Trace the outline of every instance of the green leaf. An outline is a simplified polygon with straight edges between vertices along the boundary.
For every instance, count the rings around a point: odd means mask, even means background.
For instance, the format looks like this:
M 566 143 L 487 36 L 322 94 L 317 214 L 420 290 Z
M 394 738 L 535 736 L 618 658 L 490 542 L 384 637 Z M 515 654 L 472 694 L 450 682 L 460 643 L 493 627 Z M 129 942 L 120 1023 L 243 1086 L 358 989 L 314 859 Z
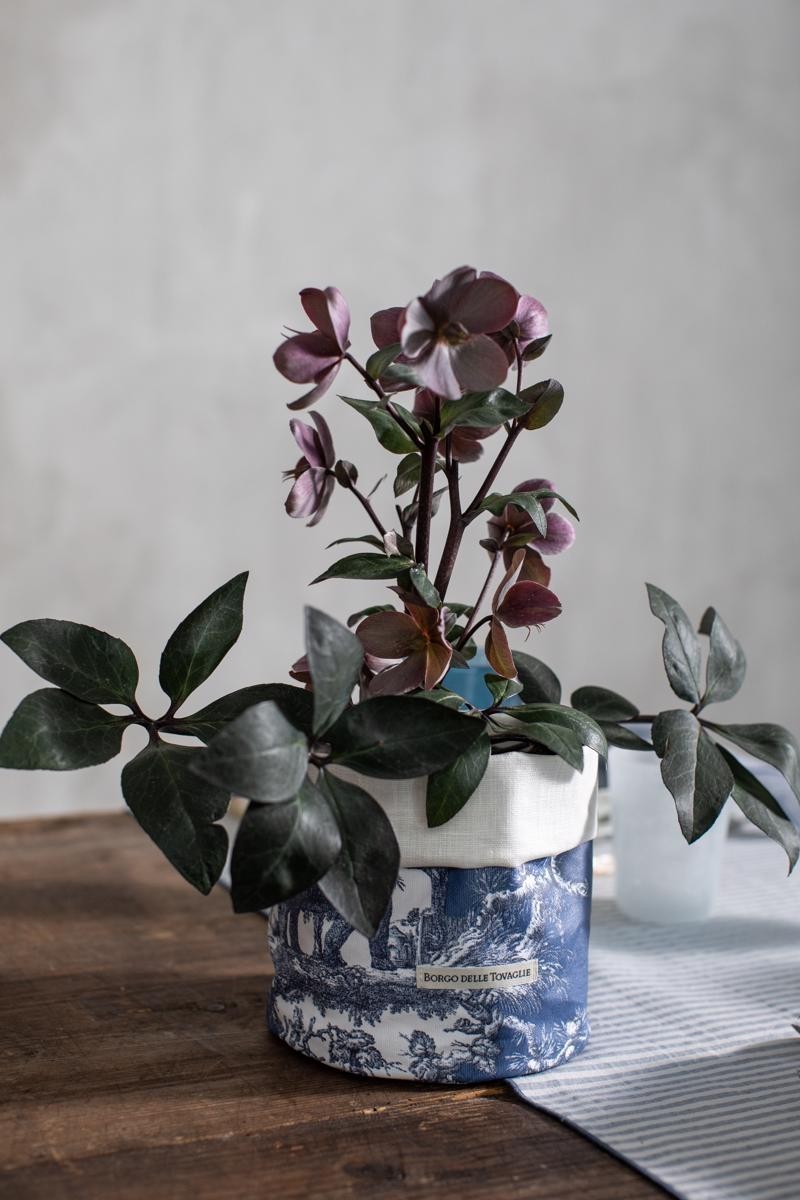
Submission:
M 482 728 L 480 721 L 437 704 L 407 696 L 386 696 L 367 700 L 346 710 L 326 736 L 333 749 L 333 761 L 378 778 L 400 779 L 420 777 L 442 769 L 467 750 L 479 736 Z
M 487 510 L 499 516 L 507 505 L 519 508 L 528 513 L 538 531 L 545 537 L 547 530 L 547 515 L 540 502 L 532 492 L 519 492 L 508 494 L 492 493 L 484 499 L 477 511 Z
M 653 744 L 644 739 L 626 727 L 612 722 L 601 721 L 600 724 L 609 745 L 625 750 L 653 752 Z
M 175 718 L 161 726 L 163 732 L 195 737 L 207 742 L 253 705 L 265 701 L 274 701 L 291 725 L 310 736 L 312 728 L 313 699 L 310 692 L 301 687 L 281 683 L 273 684 L 252 685 L 229 694 L 211 703 L 193 715 Z
M 528 408 L 528 414 L 523 423 L 526 429 L 530 430 L 542 428 L 551 422 L 560 410 L 564 399 L 564 391 L 558 380 L 548 379 L 533 385 L 523 390 L 520 394 L 520 399 L 525 402 Z
M 341 850 L 341 838 L 335 816 L 325 796 L 306 777 L 295 797 L 283 803 L 266 805 L 251 803 L 239 826 L 231 860 L 231 893 L 234 910 L 239 913 L 264 910 L 297 894 L 316 884 L 336 860 Z
M 48 687 L 32 693 L 19 704 L 0 736 L 0 767 L 25 770 L 73 770 L 105 762 L 119 754 L 124 731 L 131 718 L 114 716 L 97 706 L 80 700 L 65 691 Z
M 440 428 L 441 435 L 451 428 L 465 427 L 483 429 L 496 428 L 508 421 L 520 417 L 528 411 L 530 405 L 503 388 L 498 388 L 490 391 L 467 393 L 459 399 L 444 402 L 441 409 Z
M 403 430 L 380 401 L 373 401 L 342 396 L 342 400 L 367 419 L 374 431 L 380 444 L 387 450 L 393 453 L 406 455 L 416 450 L 414 442 Z M 419 426 L 416 417 L 394 401 L 393 406 L 402 416 L 415 433 L 419 433 Z
M 780 804 L 759 779 L 722 746 L 716 746 L 730 768 L 734 780 L 733 799 L 747 819 L 784 848 L 789 860 L 791 874 L 800 856 L 800 831 L 786 815 Z
M 744 680 L 746 669 L 746 659 L 742 647 L 732 634 L 719 614 L 713 607 L 709 607 L 703 615 L 699 631 L 709 636 L 709 651 L 706 669 L 706 686 L 702 701 L 702 706 L 730 699 L 738 693 Z
M 662 779 L 675 800 L 680 825 L 687 842 L 693 842 L 703 835 L 714 823 L 732 791 L 734 780 L 726 761 L 693 714 L 684 710 L 672 710 L 658 714 L 652 726 L 653 746 L 661 762 Z
M 429 827 L 441 826 L 454 817 L 463 807 L 473 794 L 484 776 L 491 756 L 491 741 L 485 728 L 469 749 L 444 770 L 431 774 L 428 779 L 426 797 L 427 823 Z
M 372 534 L 368 534 L 357 537 L 342 537 L 331 542 L 326 546 L 326 550 L 338 545 L 356 543 L 365 543 L 377 548 L 382 551 L 384 550 L 384 544 L 382 539 Z
M 539 723 L 533 722 L 526 726 L 525 732 L 528 737 L 549 749 L 560 757 L 571 767 L 575 770 L 581 772 L 584 764 L 584 755 L 582 742 L 573 730 L 559 724 L 543 722 Z
M 386 369 L 402 352 L 402 347 L 399 342 L 375 351 L 367 360 L 365 367 L 368 375 L 375 380 L 379 379 L 384 373 Z
M 243 615 L 243 598 L 249 573 L 242 572 L 213 592 L 180 623 L 169 639 L 161 657 L 159 680 L 162 688 L 176 709 L 213 672 L 237 640 L 241 632 Z
M 445 705 L 456 710 L 460 710 L 464 707 L 465 703 L 464 699 L 460 696 L 443 688 L 436 688 L 428 691 L 422 690 L 413 693 L 411 698 L 418 699 L 427 700 L 431 702 Z
M 442 603 L 440 595 L 429 578 L 424 568 L 420 565 L 414 565 L 409 570 L 410 581 L 414 589 L 427 606 L 439 609 Z
M 119 639 L 92 627 L 68 621 L 41 619 L 21 622 L 0 635 L 0 639 L 33 670 L 44 679 L 81 700 L 96 704 L 111 703 L 134 704 L 139 675 L 136 659 L 127 644 Z
M 383 604 L 370 606 L 350 615 L 347 620 L 348 627 L 352 628 L 359 623 L 365 617 L 378 612 L 395 611 L 394 606 L 390 604 Z
M 312 607 L 305 607 L 306 650 L 313 683 L 314 735 L 318 736 L 334 722 L 350 702 L 353 690 L 359 678 L 364 658 L 364 649 L 359 639 L 344 626 L 326 614 Z
M 703 720 L 703 725 L 757 758 L 770 764 L 780 771 L 796 796 L 800 799 L 800 747 L 795 737 L 786 729 L 780 725 L 768 723 L 719 725 Z
M 543 489 L 535 489 L 531 494 L 540 500 L 550 498 L 554 499 L 559 501 L 575 520 L 580 522 L 580 518 L 578 513 L 574 506 L 561 494 L 551 489 Z
M 493 674 L 484 675 L 484 681 L 492 697 L 494 705 L 501 705 L 510 698 L 522 692 L 523 683 Z
M 213 786 L 194 773 L 192 766 L 204 752 L 201 748 L 185 747 L 160 742 L 149 745 L 124 767 L 122 774 L 122 789 L 125 800 L 139 824 L 183 877 L 203 894 L 207 894 L 218 879 L 225 864 L 228 842 L 226 830 L 215 823 L 225 815 L 230 797 L 226 789 Z
M 575 709 L 555 704 L 538 703 L 516 706 L 509 711 L 509 715 L 526 723 L 530 722 L 555 724 L 568 729 L 579 739 L 582 744 L 590 748 L 602 757 L 607 757 L 607 742 L 602 729 L 591 717 Z
M 647 583 L 647 589 L 651 611 L 665 626 L 662 647 L 663 660 L 672 690 L 681 698 L 694 704 L 700 701 L 701 650 L 699 641 L 683 608 L 668 594 L 654 585 Z
M 519 679 L 523 686 L 520 695 L 525 705 L 542 702 L 556 704 L 560 702 L 562 691 L 560 682 L 555 674 L 548 666 L 538 659 L 519 651 L 514 651 L 513 655 Z
M 571 705 L 598 721 L 622 722 L 636 718 L 639 714 L 638 707 L 614 691 L 596 686 L 586 686 L 578 689 L 571 695 Z
M 421 455 L 417 453 L 410 453 L 402 458 L 398 466 L 393 488 L 395 498 L 403 495 L 419 483 L 421 475 Z
M 288 723 L 275 702 L 266 701 L 249 708 L 212 739 L 207 748 L 199 751 L 194 768 L 205 780 L 252 800 L 275 803 L 288 799 L 296 794 L 306 773 L 308 748 L 306 737 Z
M 336 861 L 319 882 L 319 887 L 328 900 L 354 928 L 369 938 L 375 934 L 388 908 L 399 871 L 400 853 L 394 831 L 384 811 L 366 791 L 326 771 L 321 776 L 320 783 L 335 815 L 341 838 L 341 851 Z
M 413 565 L 413 560 L 402 556 L 391 556 L 365 553 L 350 555 L 338 561 L 311 582 L 315 584 L 330 579 L 380 579 L 395 578 Z

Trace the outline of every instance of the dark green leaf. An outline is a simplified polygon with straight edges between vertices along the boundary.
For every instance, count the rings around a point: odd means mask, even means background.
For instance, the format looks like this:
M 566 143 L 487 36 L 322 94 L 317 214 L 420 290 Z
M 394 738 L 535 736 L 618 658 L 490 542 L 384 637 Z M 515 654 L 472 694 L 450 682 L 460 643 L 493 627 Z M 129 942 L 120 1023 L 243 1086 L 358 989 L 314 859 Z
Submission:
M 328 549 L 338 545 L 354 543 L 365 543 L 377 548 L 382 551 L 384 550 L 384 544 L 382 539 L 372 534 L 368 534 L 357 537 L 345 537 L 337 539 L 328 544 L 326 548 Z
M 550 498 L 558 500 L 576 521 L 580 521 L 579 514 L 573 505 L 561 494 L 551 489 L 535 489 L 532 494 L 539 500 Z
M 501 705 L 510 698 L 522 692 L 524 685 L 516 680 L 511 680 L 499 675 L 487 674 L 484 678 L 484 682 L 491 694 L 494 705 Z
M 742 647 L 732 634 L 719 614 L 713 607 L 709 607 L 704 614 L 700 626 L 700 632 L 709 636 L 709 651 L 706 669 L 706 686 L 702 701 L 703 707 L 713 703 L 728 700 L 738 693 L 744 680 L 746 669 L 746 660 Z
M 444 770 L 431 774 L 428 779 L 426 798 L 427 823 L 429 827 L 436 827 L 444 824 L 460 811 L 473 794 L 485 774 L 491 754 L 491 742 L 485 728 L 469 749 Z
M 523 422 L 526 429 L 530 430 L 542 428 L 551 422 L 560 410 L 564 397 L 564 392 L 560 383 L 552 379 L 542 381 L 523 390 L 520 394 L 520 399 L 525 402 L 529 410 L 527 416 Z
M 159 680 L 162 688 L 177 708 L 215 669 L 237 640 L 241 631 L 243 615 L 243 598 L 249 573 L 245 572 L 236 576 L 211 594 L 181 622 L 169 639 L 161 657 Z
M 699 641 L 683 608 L 668 594 L 654 585 L 647 583 L 647 589 L 651 611 L 665 626 L 662 646 L 663 660 L 672 690 L 681 698 L 695 704 L 700 700 L 701 649 Z
M 734 779 L 733 799 L 747 819 L 773 840 L 782 846 L 789 859 L 791 873 L 800 856 L 800 831 L 786 815 L 780 804 L 759 779 L 722 746 L 717 746 L 729 767 Z
M 314 735 L 319 736 L 335 721 L 350 702 L 353 690 L 359 678 L 364 658 L 364 651 L 360 640 L 344 626 L 320 610 L 306 606 L 305 615 L 307 656 L 313 683 Z
M 415 501 L 404 508 L 402 516 L 405 525 L 412 526 L 417 521 L 419 508 L 418 502 Z M 447 487 L 435 490 L 432 497 L 431 513 L 432 517 L 436 516 L 439 508 L 442 496 L 447 492 Z
M 437 608 L 441 607 L 442 602 L 439 594 L 422 566 L 414 565 L 409 570 L 410 581 L 414 589 L 427 606 Z
M 341 398 L 352 408 L 366 418 L 372 427 L 381 445 L 390 452 L 405 455 L 417 450 L 415 444 L 394 419 L 380 401 L 372 401 L 342 396 Z M 400 405 L 393 401 L 393 406 L 403 417 L 414 432 L 419 433 L 419 426 L 415 417 Z
M 544 746 L 559 756 L 571 767 L 579 772 L 583 770 L 584 760 L 584 754 L 582 742 L 575 732 L 565 726 L 554 723 L 532 723 L 526 725 L 525 733 L 529 738 Z
M 661 762 L 662 779 L 675 800 L 680 825 L 687 842 L 693 842 L 703 835 L 714 823 L 732 791 L 734 780 L 728 765 L 719 750 L 707 735 L 695 716 L 685 710 L 672 710 L 658 714 L 652 726 L 653 746 Z
M 393 384 L 398 383 L 403 385 L 407 388 L 424 386 L 419 380 L 415 370 L 413 364 L 407 363 L 402 363 L 394 361 L 383 372 L 382 379 L 388 384 Z M 395 407 L 398 407 L 394 401 Z
M 350 555 L 338 561 L 311 582 L 315 584 L 332 578 L 357 579 L 379 579 L 396 578 L 398 574 L 409 569 L 413 564 L 412 560 L 402 556 L 392 556 L 365 553 Z
M 37 691 L 26 697 L 15 710 L 0 736 L 0 767 L 27 770 L 73 770 L 105 762 L 119 754 L 123 732 L 131 719 L 111 715 L 103 709 L 80 700 L 65 691 L 47 688 Z
M 794 735 L 780 725 L 767 723 L 721 725 L 703 721 L 704 726 L 757 758 L 770 764 L 780 771 L 796 796 L 800 799 L 800 748 Z
M 215 823 L 225 815 L 230 799 L 228 791 L 204 781 L 190 768 L 204 753 L 203 749 L 173 745 L 162 742 L 149 745 L 124 767 L 122 774 L 122 789 L 125 800 L 139 824 L 183 877 L 203 894 L 207 894 L 218 879 L 225 864 L 228 841 L 226 830 Z
M 375 605 L 368 607 L 350 615 L 347 620 L 347 625 L 351 628 L 358 624 L 365 617 L 377 612 L 394 611 L 394 606 L 387 604 Z
M 28 666 L 44 679 L 80 699 L 95 704 L 112 703 L 133 704 L 139 675 L 135 656 L 125 642 L 97 629 L 73 622 L 50 619 L 24 621 L 3 633 L 0 637 Z
M 393 488 L 395 497 L 401 496 L 418 484 L 421 476 L 421 455 L 417 453 L 410 453 L 402 458 L 398 466 Z
M 388 907 L 397 878 L 400 864 L 400 852 L 392 826 L 380 805 L 364 790 L 328 772 L 323 772 L 320 784 L 332 808 L 339 828 L 342 846 L 338 859 L 319 883 L 319 887 L 329 901 L 353 927 L 369 938 L 375 934 Z
M 249 708 L 212 739 L 207 748 L 199 751 L 194 769 L 204 778 L 216 785 L 250 799 L 273 803 L 289 799 L 296 794 L 306 773 L 308 747 L 306 737 L 288 723 L 275 703 L 268 700 Z
M 634 719 L 639 713 L 637 706 L 614 691 L 596 686 L 586 686 L 578 689 L 571 695 L 571 705 L 598 721 L 622 722 Z
M 528 362 L 533 361 L 541 356 L 545 351 L 551 340 L 551 335 L 548 334 L 532 341 L 527 345 L 522 355 L 523 361 Z
M 540 502 L 532 492 L 519 492 L 508 494 L 492 493 L 484 499 L 477 511 L 487 510 L 499 516 L 507 505 L 519 508 L 526 512 L 531 518 L 537 530 L 545 537 L 547 530 L 547 515 Z
M 305 778 L 296 797 L 283 803 L 266 805 L 251 802 L 238 830 L 231 860 L 231 893 L 235 912 L 247 912 L 264 910 L 297 894 L 316 884 L 336 860 L 341 850 L 341 839 L 336 819 L 326 798 L 309 780 Z
M 482 726 L 480 721 L 437 704 L 411 697 L 387 696 L 367 700 L 347 710 L 326 735 L 333 748 L 333 761 L 374 777 L 396 779 L 420 777 L 442 769 L 467 750 L 480 734 Z
M 530 405 L 503 388 L 498 388 L 491 391 L 467 393 L 459 399 L 444 402 L 441 409 L 440 433 L 444 434 L 450 428 L 467 427 L 483 429 L 496 428 L 508 421 L 521 416 L 527 412 Z
M 162 726 L 163 732 L 195 737 L 207 742 L 249 708 L 258 703 L 270 700 L 275 702 L 290 723 L 310 736 L 312 727 L 313 703 L 311 693 L 300 687 L 279 683 L 264 685 L 254 685 L 238 690 L 211 703 L 193 715 L 175 718 Z
M 615 723 L 602 721 L 600 724 L 609 745 L 626 750 L 653 752 L 652 742 L 647 741 L 626 727 Z
M 572 708 L 555 704 L 537 703 L 536 704 L 515 706 L 510 712 L 515 721 L 519 719 L 525 722 L 550 723 L 567 728 L 585 745 L 602 757 L 607 757 L 607 745 L 605 735 L 597 722 L 584 713 Z
M 524 703 L 529 704 L 543 702 L 557 704 L 561 701 L 562 688 L 557 676 L 548 666 L 538 659 L 519 651 L 514 651 L 513 655 L 517 670 L 518 677 L 523 686 L 521 696 Z
M 386 369 L 400 354 L 402 350 L 402 344 L 398 343 L 376 350 L 368 359 L 365 365 L 365 369 L 372 379 L 377 380 L 383 375 Z
M 464 699 L 460 696 L 443 688 L 436 688 L 429 691 L 422 690 L 414 693 L 412 698 L 426 700 L 436 703 L 441 704 L 454 709 L 459 710 L 464 706 Z

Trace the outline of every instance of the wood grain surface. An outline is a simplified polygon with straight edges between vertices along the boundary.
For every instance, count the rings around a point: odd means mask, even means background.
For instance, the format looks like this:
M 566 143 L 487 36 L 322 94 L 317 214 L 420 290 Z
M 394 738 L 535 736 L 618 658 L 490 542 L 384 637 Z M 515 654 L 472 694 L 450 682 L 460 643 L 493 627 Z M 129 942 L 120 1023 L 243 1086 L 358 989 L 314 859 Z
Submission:
M 178 877 L 127 815 L 0 824 L 0 1195 L 3 1199 L 238 1200 L 276 1195 L 283 1200 L 349 1197 L 477 1197 L 603 1200 L 641 1200 L 666 1194 L 584 1138 L 518 1100 L 505 1084 L 451 1088 L 353 1078 L 304 1059 L 266 1033 L 264 1015 L 269 973 L 264 923 L 258 916 L 234 917 L 224 891 L 203 899 Z

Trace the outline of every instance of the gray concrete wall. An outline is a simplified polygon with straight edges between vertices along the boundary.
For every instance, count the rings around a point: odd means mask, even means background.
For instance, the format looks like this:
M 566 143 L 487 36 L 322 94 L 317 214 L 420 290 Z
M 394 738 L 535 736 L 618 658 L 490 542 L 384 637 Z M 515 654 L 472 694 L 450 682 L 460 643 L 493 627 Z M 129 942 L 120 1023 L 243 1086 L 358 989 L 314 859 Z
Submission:
M 653 706 L 667 698 L 659 667 L 659 628 L 647 611 L 642 581 L 649 578 L 676 594 L 696 617 L 713 601 L 745 643 L 752 669 L 732 715 L 800 725 L 798 606 L 798 207 L 799 5 L 787 2 L 592 0 L 568 3 L 403 0 L 402 4 L 185 0 L 3 0 L 0 11 L 0 626 L 40 614 L 83 620 L 125 636 L 140 654 L 143 704 L 158 709 L 157 653 L 177 620 L 213 587 L 246 566 L 253 570 L 244 636 L 201 701 L 226 688 L 282 676 L 300 646 L 302 604 L 308 599 L 341 615 L 377 597 L 356 583 L 305 588 L 327 560 L 325 543 L 364 524 L 341 494 L 321 529 L 308 531 L 283 515 L 280 471 L 295 458 L 283 403 L 296 392 L 273 373 L 270 358 L 282 324 L 299 320 L 295 292 L 305 284 L 337 283 L 354 307 L 357 349 L 368 352 L 367 319 L 373 307 L 410 298 L 437 274 L 465 261 L 505 274 L 549 305 L 556 337 L 541 368 L 563 380 L 568 398 L 559 421 L 524 445 L 503 481 L 549 473 L 583 513 L 578 542 L 553 576 L 565 615 L 527 645 L 558 667 L 568 686 L 601 681 Z M 77 775 L 5 775 L 0 798 L 5 815 L 118 804 L 117 764 Z M 322 404 L 347 455 L 377 477 L 367 427 L 330 397 Z M 0 714 L 36 684 L 27 669 L 5 652 L 0 675 Z M 479 549 L 461 567 L 457 595 L 470 600 L 485 564 Z

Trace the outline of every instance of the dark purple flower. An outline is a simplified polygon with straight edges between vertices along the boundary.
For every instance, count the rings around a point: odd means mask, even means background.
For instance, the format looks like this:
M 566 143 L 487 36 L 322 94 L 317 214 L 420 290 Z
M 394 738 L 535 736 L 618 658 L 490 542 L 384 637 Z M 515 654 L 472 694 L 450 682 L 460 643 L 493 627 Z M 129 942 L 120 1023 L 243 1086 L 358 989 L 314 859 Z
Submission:
M 489 390 L 500 385 L 506 377 L 508 364 L 504 351 L 489 335 L 503 329 L 513 319 L 518 303 L 518 293 L 508 282 L 490 273 L 478 274 L 472 267 L 462 267 L 437 280 L 426 294 L 413 300 L 405 309 L 400 326 L 400 337 L 403 353 L 412 364 L 419 383 L 445 399 L 459 399 L 463 391 Z
M 513 552 L 505 574 L 495 593 L 492 604 L 492 615 L 485 644 L 485 653 L 490 664 L 498 675 L 510 679 L 515 678 L 517 673 L 504 626 L 513 628 L 539 626 L 557 617 L 561 612 L 561 605 L 557 596 L 545 586 L 529 579 L 512 581 L 524 564 L 526 550 L 522 548 Z
M 418 688 L 433 689 L 448 671 L 452 657 L 452 647 L 447 639 L 445 631 L 447 611 L 404 600 L 406 612 L 393 611 L 376 613 L 367 617 L 357 627 L 356 632 L 364 647 L 370 667 L 379 671 L 369 686 L 369 696 L 404 693 Z
M 511 322 L 495 335 L 497 341 L 503 348 L 509 364 L 515 363 L 517 351 L 522 358 L 533 343 L 546 342 L 550 336 L 549 319 L 547 311 L 540 301 L 531 296 L 520 294 L 517 307 Z M 543 344 L 540 353 L 544 350 Z
M 488 428 L 454 427 L 450 432 L 452 455 L 455 461 L 464 463 L 475 462 L 482 456 L 483 449 L 480 443 L 494 433 L 496 429 Z M 413 411 L 417 417 L 432 418 L 434 414 L 435 400 L 433 393 L 426 389 L 421 389 L 416 393 Z M 443 440 L 438 444 L 442 445 Z
M 326 393 L 335 378 L 349 345 L 350 310 L 340 291 L 332 286 L 323 290 L 318 288 L 306 288 L 299 292 L 303 308 L 315 327 L 315 332 L 296 333 L 279 346 L 273 357 L 276 368 L 286 378 L 295 383 L 314 383 L 314 388 L 287 406 L 293 410 L 305 409 Z
M 296 418 L 290 421 L 291 431 L 303 455 L 293 469 L 284 473 L 284 478 L 295 480 L 284 505 L 288 515 L 295 518 L 311 517 L 308 525 L 316 525 L 324 515 L 335 487 L 335 477 L 333 473 L 335 454 L 331 435 L 327 423 L 319 413 L 311 413 L 310 418 L 316 428 L 312 428 Z
M 519 578 L 532 580 L 546 585 L 549 581 L 549 570 L 542 562 L 540 556 L 561 553 L 572 545 L 575 539 L 575 529 L 569 519 L 551 511 L 555 502 L 555 497 L 544 497 L 539 501 L 547 514 L 547 531 L 544 537 L 537 530 L 531 517 L 523 510 L 511 505 L 507 506 L 500 515 L 491 517 L 488 523 L 489 538 L 497 544 L 504 546 L 504 560 L 508 566 L 515 551 L 522 546 L 526 548 L 526 558 Z M 553 484 L 548 479 L 529 479 L 516 486 L 514 492 L 554 490 Z

